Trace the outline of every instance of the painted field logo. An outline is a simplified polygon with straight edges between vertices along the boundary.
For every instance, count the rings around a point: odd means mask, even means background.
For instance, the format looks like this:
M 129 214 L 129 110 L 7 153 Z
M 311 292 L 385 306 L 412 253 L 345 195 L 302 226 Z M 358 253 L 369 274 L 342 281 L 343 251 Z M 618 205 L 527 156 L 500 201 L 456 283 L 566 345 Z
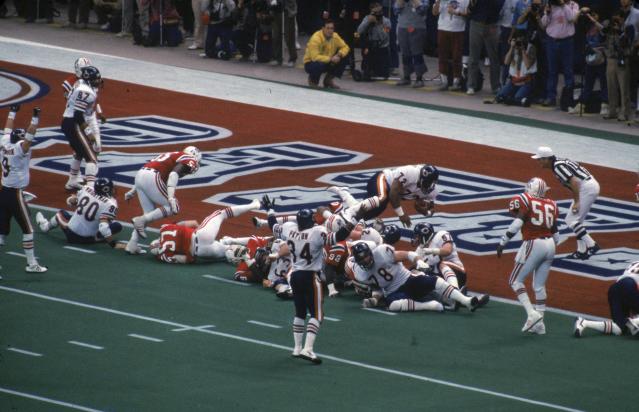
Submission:
M 223 139 L 233 135 L 230 130 L 216 126 L 153 115 L 129 117 L 111 119 L 106 123 L 100 126 L 100 132 L 103 147 L 132 147 L 195 143 L 206 141 Z M 67 140 L 59 127 L 39 129 L 35 142 L 36 148 L 44 148 L 57 143 L 68 144 Z
M 0 107 L 3 107 L 15 104 L 23 104 L 46 95 L 50 90 L 48 85 L 37 79 L 23 74 L 15 73 L 4 70 L 0 70 Z
M 614 280 L 621 275 L 630 263 L 639 260 L 639 250 L 623 247 L 619 248 L 603 249 L 596 254 L 585 261 L 565 259 L 568 254 L 557 255 L 552 265 L 552 269 L 562 272 L 588 277 L 601 280 Z
M 226 148 L 213 152 L 204 152 L 198 173 L 180 179 L 179 188 L 185 188 L 218 185 L 237 177 L 273 170 L 295 170 L 360 163 L 369 157 L 369 154 L 299 141 L 285 143 Z M 125 153 L 109 151 L 100 154 L 100 175 L 109 177 L 118 185 L 133 186 L 136 173 L 143 164 L 155 157 L 158 153 Z M 68 174 L 71 156 L 57 156 L 32 159 L 32 168 L 60 174 Z

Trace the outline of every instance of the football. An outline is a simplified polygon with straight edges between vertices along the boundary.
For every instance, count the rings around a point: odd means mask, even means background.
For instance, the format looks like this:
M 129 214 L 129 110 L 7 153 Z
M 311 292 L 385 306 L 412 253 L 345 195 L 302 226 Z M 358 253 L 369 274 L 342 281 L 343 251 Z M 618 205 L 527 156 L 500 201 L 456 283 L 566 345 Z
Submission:
M 415 202 L 414 206 L 417 212 L 420 213 L 425 216 L 429 216 L 432 215 L 432 209 L 434 205 L 433 202 L 425 199 L 416 199 Z

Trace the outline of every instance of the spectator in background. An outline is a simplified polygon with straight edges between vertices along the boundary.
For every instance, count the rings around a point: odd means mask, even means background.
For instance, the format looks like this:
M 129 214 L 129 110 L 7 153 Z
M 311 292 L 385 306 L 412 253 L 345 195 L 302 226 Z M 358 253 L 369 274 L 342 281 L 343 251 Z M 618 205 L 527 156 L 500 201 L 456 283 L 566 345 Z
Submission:
M 335 31 L 335 25 L 331 19 L 325 20 L 323 28 L 314 33 L 308 41 L 304 57 L 304 63 L 305 71 L 309 74 L 308 83 L 310 87 L 317 88 L 322 74 L 326 73 L 323 83 L 325 88 L 337 89 L 341 88 L 333 82 L 334 77 L 341 78 L 345 67 L 346 62 L 345 58 L 349 55 L 350 49 L 344 41 Z
M 391 73 L 396 71 L 399 67 L 399 57 L 397 39 L 397 16 L 392 6 L 393 0 L 382 0 L 383 14 L 389 18 L 391 22 L 391 29 L 389 33 L 390 63 Z
M 527 35 L 525 31 L 521 30 L 516 30 L 513 34 L 510 44 L 510 48 L 505 57 L 505 63 L 509 69 L 509 78 L 496 97 L 496 102 L 510 104 L 522 105 L 526 107 L 530 105 L 530 94 L 532 90 L 533 78 L 537 71 L 536 52 L 535 46 L 527 41 Z
M 469 0 L 436 0 L 433 7 L 433 14 L 439 16 L 438 21 L 438 32 L 437 36 L 439 65 L 439 71 L 441 75 L 442 84 L 440 90 L 447 90 L 456 91 L 461 90 L 462 62 L 462 58 L 464 38 L 464 32 L 466 25 L 466 18 L 468 11 Z
M 510 40 L 512 39 L 512 27 L 514 14 L 518 1 L 519 0 L 505 0 L 501 10 L 498 23 L 500 27 L 500 31 L 498 49 L 499 59 L 501 63 L 500 76 L 500 82 L 503 86 L 506 82 L 506 79 L 508 75 L 508 65 L 504 64 L 505 56 L 509 49 Z
M 68 4 L 68 21 L 61 26 L 65 27 L 85 29 L 88 27 L 89 15 L 92 5 L 91 0 L 70 0 Z
M 424 18 L 428 8 L 428 0 L 396 0 L 394 6 L 395 12 L 398 16 L 398 40 L 402 56 L 403 74 L 403 78 L 398 81 L 395 85 L 402 86 L 411 85 L 411 76 L 414 71 L 415 74 L 415 81 L 412 86 L 415 88 L 424 87 L 423 76 L 427 69 L 423 56 L 424 44 L 426 36 L 426 26 Z
M 600 114 L 607 117 L 609 113 L 608 102 L 608 97 L 606 73 L 606 60 L 604 51 L 605 47 L 605 37 L 602 32 L 603 26 L 599 21 L 599 17 L 597 13 L 592 12 L 587 8 L 583 8 L 582 11 L 590 23 L 586 36 L 586 64 L 584 70 L 584 84 L 577 105 L 568 110 L 568 114 L 580 114 L 586 111 L 586 107 L 591 100 L 593 92 L 595 81 L 599 80 L 601 108 Z
M 134 5 L 135 0 L 122 0 L 122 17 L 121 28 L 120 32 L 116 34 L 117 37 L 121 37 L 130 36 L 132 32 L 132 28 L 134 17 Z
M 235 24 L 232 37 L 234 43 L 241 55 L 241 61 L 248 61 L 250 58 L 255 46 L 254 43 L 257 22 L 254 9 L 252 7 L 250 0 L 238 0 L 237 6 L 234 11 L 235 16 L 234 17 Z
M 204 44 L 204 32 L 205 26 L 202 22 L 202 17 L 203 11 L 207 8 L 202 5 L 205 0 L 191 0 L 191 6 L 194 18 L 193 37 L 193 41 L 188 47 L 189 51 L 190 50 L 202 49 Z M 239 0 L 242 2 L 244 0 Z
M 473 95 L 475 91 L 480 89 L 478 82 L 479 76 L 479 66 L 482 47 L 484 45 L 490 62 L 490 76 L 492 93 L 497 94 L 500 89 L 500 83 L 499 74 L 501 65 L 498 53 L 499 29 L 498 23 L 500 13 L 505 0 L 470 0 L 469 61 L 469 71 L 467 91 L 467 95 Z
M 546 62 L 545 45 L 546 36 L 544 31 L 541 27 L 541 19 L 544 7 L 543 0 L 519 0 L 516 7 L 513 17 L 513 28 L 527 31 L 528 41 L 536 47 L 537 52 L 537 71 L 533 81 L 531 99 L 540 103 L 545 101 L 547 72 Z
M 632 119 L 632 111 L 630 95 L 630 73 L 629 56 L 631 52 L 634 41 L 634 28 L 631 26 L 625 26 L 625 18 L 621 10 L 612 17 L 609 27 L 605 30 L 606 34 L 606 48 L 607 62 L 606 71 L 608 90 L 609 113 L 604 119 L 612 119 L 617 118 L 617 120 L 630 122 Z
M 546 98 L 542 105 L 551 107 L 557 105 L 557 87 L 560 66 L 564 76 L 564 87 L 570 89 L 574 88 L 574 77 L 573 73 L 574 55 L 574 44 L 573 37 L 575 33 L 575 24 L 579 15 L 579 7 L 577 3 L 571 0 L 550 0 L 545 9 L 541 22 L 542 26 L 545 30 L 547 37 L 546 49 L 548 69 L 548 77 L 546 87 Z
M 289 57 L 286 66 L 289 67 L 294 67 L 297 59 L 297 53 L 295 41 L 295 18 L 297 14 L 297 5 L 296 0 L 270 0 L 271 9 L 271 13 L 273 17 L 272 24 L 272 40 L 273 52 L 272 59 L 269 64 L 274 65 L 282 65 L 283 61 L 283 53 L 282 40 L 283 36 L 287 47 Z
M 217 58 L 227 60 L 231 58 L 230 41 L 232 36 L 233 20 L 233 13 L 236 6 L 234 0 L 203 0 L 202 5 L 204 13 L 208 18 L 208 28 L 206 37 L 204 57 Z M 219 38 L 220 46 L 216 46 Z
M 632 0 L 622 0 L 620 2 L 622 14 L 625 18 L 625 32 L 628 33 L 632 30 L 634 34 L 634 41 L 631 47 L 629 61 L 630 77 L 629 81 L 630 89 L 630 99 L 634 104 L 634 108 L 639 109 L 638 95 L 639 79 L 639 9 L 639 5 L 635 0 L 635 6 L 632 5 Z
M 363 19 L 357 30 L 362 48 L 362 66 L 363 80 L 368 81 L 373 76 L 388 78 L 390 74 L 390 67 L 389 34 L 391 27 L 391 21 L 383 15 L 383 10 L 380 3 L 375 2 L 370 4 L 370 14 L 366 15 Z

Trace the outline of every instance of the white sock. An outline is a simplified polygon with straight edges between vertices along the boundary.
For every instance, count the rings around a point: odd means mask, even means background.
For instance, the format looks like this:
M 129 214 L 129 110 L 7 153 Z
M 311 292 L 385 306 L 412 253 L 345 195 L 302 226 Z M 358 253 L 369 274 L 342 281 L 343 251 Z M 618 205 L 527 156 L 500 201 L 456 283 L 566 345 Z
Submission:
M 583 236 L 582 239 L 584 241 L 587 248 L 593 247 L 596 243 L 589 234 L 587 234 Z
M 585 253 L 586 251 L 586 242 L 582 239 L 577 239 L 577 250 L 580 252 Z
M 79 176 L 81 162 L 82 161 L 77 159 L 73 158 L 71 162 L 69 174 L 69 178 L 68 182 L 70 183 L 75 181 L 78 180 Z
M 303 318 L 294 317 L 293 322 L 293 332 L 295 348 L 297 350 L 301 350 L 303 344 L 304 330 L 304 326 L 305 322 Z
M 401 300 L 396 300 L 391 303 L 388 308 L 390 311 L 399 312 L 422 311 L 443 311 L 443 306 L 441 303 L 434 300 L 426 302 L 419 302 L 409 299 L 399 299 Z
M 457 289 L 459 289 L 459 286 L 457 277 L 454 271 L 450 268 L 446 266 L 443 267 L 442 274 L 443 276 L 446 281 Z
M 517 292 L 517 297 L 520 302 L 523 306 L 526 311 L 526 312 L 529 316 L 534 310 L 529 297 L 525 289 L 523 289 L 523 292 Z
M 85 169 L 86 185 L 92 188 L 94 187 L 94 183 L 98 172 L 98 167 L 96 163 L 91 162 L 86 164 Z
M 259 200 L 255 199 L 250 204 L 244 205 L 233 206 L 224 210 L 227 212 L 227 217 L 231 217 L 238 216 L 252 210 L 260 209 L 260 204 Z
M 361 208 L 363 208 L 363 210 L 368 211 L 376 208 L 379 207 L 381 202 L 379 196 L 374 196 L 369 198 L 365 199 L 361 202 Z
M 170 211 L 167 214 L 167 210 L 163 207 L 159 208 L 157 208 L 141 216 L 142 220 L 143 220 L 144 224 L 147 224 L 154 221 L 159 220 L 165 217 L 169 216 Z
M 348 207 L 352 207 L 358 204 L 358 201 L 353 197 L 349 191 L 344 189 L 340 189 L 338 193 L 344 204 Z
M 315 318 L 310 318 L 306 330 L 306 337 L 305 342 L 304 349 L 312 352 L 313 350 L 314 343 L 320 328 L 320 322 Z
M 584 327 L 596 330 L 602 333 L 607 334 L 621 335 L 622 331 L 615 323 L 609 320 L 605 321 L 584 320 L 582 324 Z
M 37 264 L 37 261 L 35 257 L 34 248 L 34 238 L 33 234 L 23 234 L 22 244 L 25 254 L 27 260 L 27 264 L 30 265 Z

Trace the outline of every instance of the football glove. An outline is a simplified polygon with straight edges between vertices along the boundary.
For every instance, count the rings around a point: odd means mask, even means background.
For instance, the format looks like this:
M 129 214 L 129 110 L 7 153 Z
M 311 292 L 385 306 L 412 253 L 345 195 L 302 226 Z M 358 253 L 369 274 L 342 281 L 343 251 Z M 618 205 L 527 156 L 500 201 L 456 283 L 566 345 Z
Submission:
M 39 117 L 40 111 L 41 113 L 41 109 L 39 107 L 35 107 L 33 110 L 33 117 Z
M 20 106 L 19 104 L 15 104 L 10 106 L 10 111 L 13 112 L 18 112 L 20 110 Z
M 179 205 L 177 199 L 174 197 L 168 199 L 171 211 L 173 214 L 177 214 L 179 211 Z
M 124 198 L 127 202 L 134 197 L 136 192 L 136 188 L 134 186 L 132 189 L 128 191 L 124 194 Z

